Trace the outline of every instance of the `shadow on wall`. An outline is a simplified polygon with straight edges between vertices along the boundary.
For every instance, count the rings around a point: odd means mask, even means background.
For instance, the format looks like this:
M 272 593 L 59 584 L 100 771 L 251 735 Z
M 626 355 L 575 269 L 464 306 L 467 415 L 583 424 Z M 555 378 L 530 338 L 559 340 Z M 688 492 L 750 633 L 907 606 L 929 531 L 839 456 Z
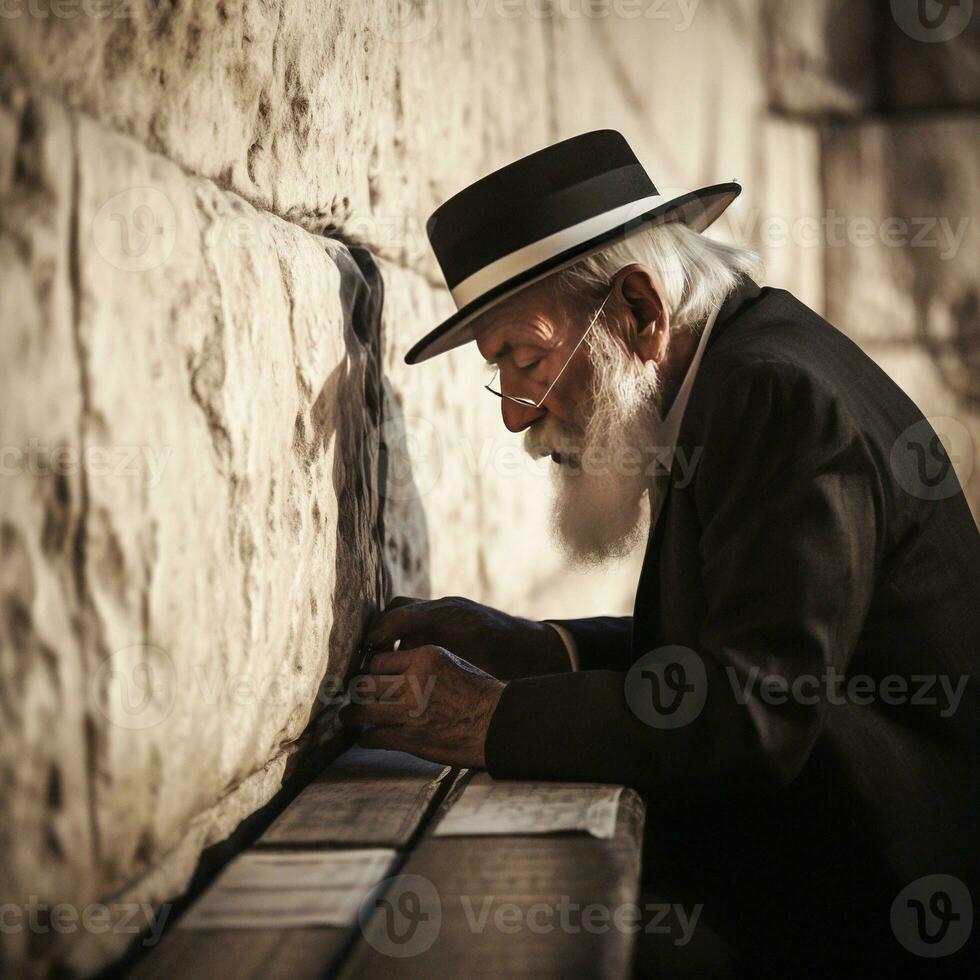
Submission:
M 376 611 L 375 596 L 382 609 L 392 597 L 392 590 L 403 591 L 409 583 L 416 594 L 428 595 L 428 531 L 424 510 L 412 476 L 404 425 L 397 398 L 382 372 L 381 341 L 384 283 L 377 261 L 367 248 L 331 228 L 327 236 L 341 245 L 334 257 L 341 275 L 340 304 L 344 312 L 344 342 L 348 351 L 358 350 L 368 356 L 348 357 L 330 374 L 315 400 L 310 414 L 313 431 L 306 433 L 301 417 L 297 419 L 296 441 L 312 454 L 324 453 L 334 441 L 333 487 L 339 507 L 334 546 L 336 587 L 332 599 L 332 624 L 328 640 L 328 671 L 321 680 L 318 698 L 311 711 L 307 732 L 319 731 L 322 719 L 330 733 L 337 735 L 334 712 L 323 712 L 335 699 L 338 679 L 329 675 L 329 663 L 350 663 L 343 680 L 345 686 L 360 667 L 360 656 L 347 656 L 359 648 L 362 637 L 350 635 L 347 624 L 368 621 Z M 377 568 L 374 595 L 364 595 L 350 585 L 370 578 L 372 555 L 362 547 L 366 539 L 380 543 L 382 556 Z M 392 483 L 392 460 L 398 474 Z
M 932 360 L 944 385 L 954 397 L 959 408 L 966 412 L 980 413 L 980 292 L 975 285 L 965 285 L 957 296 L 951 297 L 949 306 L 951 335 L 945 338 L 937 336 L 930 324 L 935 297 L 941 295 L 948 281 L 946 271 L 939 267 L 939 258 L 931 258 L 913 263 L 910 290 L 915 306 L 917 338 Z
M 914 305 L 916 339 L 932 361 L 944 386 L 954 398 L 959 409 L 968 414 L 980 412 L 980 292 L 975 282 L 950 275 L 950 260 L 937 249 L 918 249 L 907 254 L 906 274 L 908 291 Z M 925 148 L 903 140 L 902 150 L 906 158 L 905 171 L 920 175 L 914 190 L 916 199 L 910 200 L 910 189 L 906 174 L 886 173 L 886 199 L 890 214 L 933 214 L 940 210 L 939 202 L 945 202 L 956 222 L 965 220 L 961 208 L 968 208 L 961 189 L 947 171 L 932 167 Z M 948 314 L 939 321 L 937 313 L 944 305 Z
M 363 547 L 366 541 L 384 542 L 384 513 L 377 489 L 384 484 L 384 453 L 379 451 L 378 440 L 382 422 L 380 334 L 384 294 L 383 282 L 376 262 L 366 248 L 335 238 L 341 245 L 332 256 L 340 273 L 340 305 L 343 311 L 345 356 L 323 384 L 310 410 L 311 431 L 307 432 L 302 416 L 297 416 L 294 440 L 310 460 L 328 452 L 333 442 L 333 488 L 339 510 L 334 541 L 335 577 L 326 671 L 320 682 L 318 698 L 312 707 L 306 733 L 320 729 L 322 720 L 331 734 L 338 734 L 334 712 L 325 712 L 326 707 L 336 704 L 338 680 L 346 682 L 359 666 L 359 658 L 349 653 L 358 648 L 362 637 L 350 635 L 350 623 L 366 623 L 376 611 L 376 601 L 385 604 L 388 584 L 383 560 L 374 572 L 371 551 Z M 344 679 L 330 676 L 330 664 L 350 663 Z M 354 583 L 369 581 L 373 575 L 376 584 L 371 594 L 363 594 Z
M 336 404 L 344 414 L 361 403 L 377 438 L 362 442 L 362 466 L 365 474 L 375 472 L 374 491 L 378 509 L 374 525 L 383 550 L 382 572 L 378 590 L 382 607 L 395 595 L 431 596 L 430 557 L 427 517 L 413 471 L 412 458 L 413 441 L 406 428 L 401 399 L 383 371 L 382 337 L 385 294 L 383 278 L 372 251 L 357 238 L 330 224 L 319 233 L 342 244 L 346 250 L 337 260 L 342 276 L 342 304 L 345 311 L 345 330 L 351 330 L 370 351 L 374 373 L 365 379 L 362 392 L 348 382 Z M 335 470 L 335 485 L 344 521 L 338 528 L 337 555 L 338 582 L 345 566 L 343 555 L 348 553 L 355 562 L 362 557 L 349 540 L 345 545 L 340 541 L 344 528 L 357 527 L 357 514 L 347 513 L 350 503 L 342 492 L 346 486 L 343 473 Z M 342 447 L 344 458 L 354 459 L 358 448 L 352 441 L 362 418 L 352 418 Z M 377 460 L 368 459 L 369 450 L 377 450 Z M 330 405 L 330 396 L 325 393 L 326 404 Z

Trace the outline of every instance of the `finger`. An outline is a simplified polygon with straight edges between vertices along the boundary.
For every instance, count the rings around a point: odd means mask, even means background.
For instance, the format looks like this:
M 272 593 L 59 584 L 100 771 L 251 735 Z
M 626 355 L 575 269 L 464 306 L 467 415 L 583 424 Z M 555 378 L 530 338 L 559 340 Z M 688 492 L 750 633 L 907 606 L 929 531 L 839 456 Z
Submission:
M 418 603 L 426 601 L 418 597 L 396 596 L 390 601 L 386 607 L 386 611 L 388 611 L 400 608 L 404 606 Z
M 407 604 L 399 608 L 384 612 L 372 625 L 366 636 L 367 642 L 376 649 L 390 648 L 396 640 L 405 638 L 409 632 L 411 625 L 416 619 L 418 612 L 413 612 L 415 606 Z
M 419 618 L 431 604 L 428 600 L 403 596 L 397 596 L 389 603 L 383 612 L 375 617 L 366 637 L 369 644 L 378 648 L 388 647 L 399 637 L 404 638 L 411 625 L 419 623 Z
M 345 706 L 341 714 L 343 723 L 351 725 L 399 725 L 408 718 L 408 709 L 404 704 L 398 703 L 372 701 Z
M 352 703 L 366 703 L 370 702 L 391 703 L 404 703 L 404 694 L 411 689 L 411 684 L 406 681 L 406 674 L 402 673 L 383 672 L 375 674 L 366 671 L 360 675 L 360 682 L 355 686 L 351 686 L 351 695 Z
M 395 651 L 385 651 L 373 654 L 368 661 L 366 672 L 373 675 L 401 675 L 418 666 L 424 656 L 425 658 L 433 648 L 429 647 L 416 647 Z
M 369 729 L 361 733 L 358 737 L 358 742 L 362 747 L 407 752 L 411 754 L 417 754 L 421 744 L 417 737 L 398 726 L 384 726 Z

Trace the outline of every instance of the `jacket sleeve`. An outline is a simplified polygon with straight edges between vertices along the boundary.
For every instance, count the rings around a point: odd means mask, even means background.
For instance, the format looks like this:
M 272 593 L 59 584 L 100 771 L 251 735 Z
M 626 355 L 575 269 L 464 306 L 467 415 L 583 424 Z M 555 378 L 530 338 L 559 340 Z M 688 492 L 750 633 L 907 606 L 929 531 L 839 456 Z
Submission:
M 494 777 L 623 783 L 638 789 L 650 799 L 712 796 L 785 784 L 802 768 L 820 731 L 827 705 L 807 680 L 823 676 L 828 666 L 844 669 L 853 650 L 869 604 L 876 563 L 877 474 L 860 433 L 828 391 L 798 368 L 759 362 L 730 372 L 695 422 L 705 450 L 691 487 L 701 531 L 698 541 L 705 605 L 698 633 L 698 649 L 689 652 L 704 668 L 699 683 L 703 704 L 686 723 L 669 728 L 647 711 L 634 711 L 636 694 L 654 686 L 641 670 L 645 656 L 630 670 L 598 670 L 513 681 L 505 688 L 489 728 L 486 749 L 487 768 Z M 773 685 L 792 687 L 798 681 L 805 697 L 773 695 Z
M 579 670 L 611 669 L 628 670 L 631 655 L 632 617 L 595 617 L 569 620 L 546 620 L 567 629 L 575 641 Z

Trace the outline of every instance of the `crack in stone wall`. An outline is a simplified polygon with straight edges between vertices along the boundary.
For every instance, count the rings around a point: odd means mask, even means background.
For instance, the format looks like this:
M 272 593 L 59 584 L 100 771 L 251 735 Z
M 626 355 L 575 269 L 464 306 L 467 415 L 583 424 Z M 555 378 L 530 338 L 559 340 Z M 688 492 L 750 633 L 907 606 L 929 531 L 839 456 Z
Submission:
M 90 383 L 80 326 L 81 275 L 80 271 L 82 246 L 79 213 L 79 177 L 77 123 L 72 118 L 69 122 L 71 137 L 70 219 L 68 236 L 69 276 L 71 295 L 71 331 L 78 372 L 80 399 L 80 412 L 78 422 L 78 445 L 80 453 L 85 453 L 85 420 L 91 408 Z M 97 625 L 88 614 L 89 602 L 86 568 L 86 541 L 89 513 L 88 483 L 86 470 L 83 466 L 79 472 L 79 513 L 74 533 L 73 564 L 77 596 L 83 677 L 87 681 L 93 670 L 89 654 L 91 632 Z M 98 786 L 96 776 L 98 761 L 97 732 L 86 717 L 83 734 L 86 756 L 87 796 L 86 800 L 94 863 L 99 863 L 102 848 L 98 821 L 96 817 Z M 88 700 L 88 689 L 81 690 L 82 704 Z

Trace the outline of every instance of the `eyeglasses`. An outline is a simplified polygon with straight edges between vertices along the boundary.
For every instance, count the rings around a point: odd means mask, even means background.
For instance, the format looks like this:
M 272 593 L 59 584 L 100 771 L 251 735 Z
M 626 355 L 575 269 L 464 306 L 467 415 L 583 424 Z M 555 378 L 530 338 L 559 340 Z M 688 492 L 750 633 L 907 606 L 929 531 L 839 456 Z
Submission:
M 566 361 L 541 398 L 537 401 L 525 398 L 503 394 L 497 385 L 499 374 L 499 367 L 496 368 L 490 382 L 484 386 L 486 390 L 500 398 L 510 401 L 525 407 L 539 409 L 547 398 L 571 361 L 577 351 L 593 328 L 612 293 L 611 289 L 602 302 L 582 336 L 575 345 Z

